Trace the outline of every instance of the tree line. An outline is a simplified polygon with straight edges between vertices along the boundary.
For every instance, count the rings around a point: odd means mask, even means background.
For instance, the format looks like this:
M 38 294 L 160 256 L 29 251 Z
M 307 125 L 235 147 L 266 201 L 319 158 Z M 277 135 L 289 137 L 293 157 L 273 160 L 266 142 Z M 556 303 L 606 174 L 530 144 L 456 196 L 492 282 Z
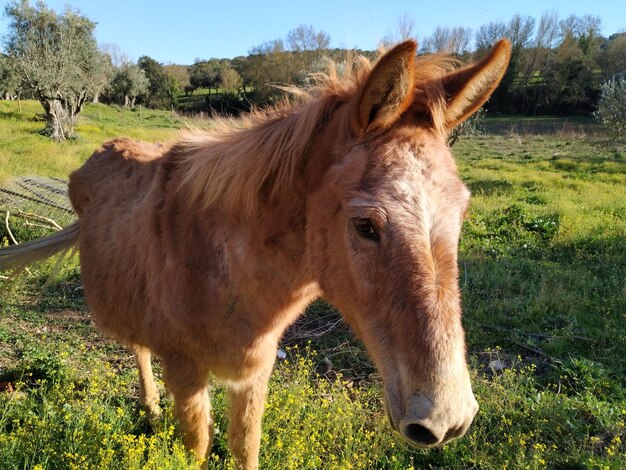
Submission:
M 8 4 L 5 11 L 10 21 L 4 54 L 0 55 L 0 94 L 4 99 L 33 98 L 41 102 L 46 118 L 46 133 L 59 140 L 71 135 L 76 117 L 87 101 L 99 101 L 133 108 L 139 104 L 152 108 L 179 109 L 192 112 L 203 111 L 232 114 L 274 102 L 284 94 L 282 85 L 306 85 L 310 72 L 324 71 L 329 60 L 340 62 L 356 52 L 374 58 L 376 51 L 350 51 L 330 48 L 330 35 L 307 25 L 299 25 L 283 37 L 268 41 L 251 48 L 248 55 L 232 58 L 196 59 L 192 65 L 162 64 L 146 55 L 133 62 L 115 45 L 98 46 L 94 37 L 95 22 L 68 7 L 61 15 L 50 9 L 42 2 L 32 5 L 26 0 L 19 0 Z M 436 28 L 432 35 L 419 39 L 420 53 L 449 53 L 463 61 L 476 60 L 498 39 L 506 36 L 512 41 L 513 52 L 510 66 L 500 86 L 486 106 L 491 113 L 544 114 L 589 114 L 596 108 L 602 84 L 626 72 L 626 33 L 617 33 L 607 37 L 602 36 L 600 18 L 592 15 L 560 17 L 554 10 L 537 19 L 517 14 L 508 21 L 492 21 L 473 31 L 462 26 Z M 379 46 L 384 48 L 404 39 L 417 39 L 412 18 L 406 14 L 399 18 L 396 28 L 381 40 Z M 200 98 L 198 90 L 205 90 Z
M 476 31 L 463 27 L 439 27 L 430 35 L 419 40 L 414 32 L 414 20 L 406 14 L 399 18 L 396 30 L 384 37 L 379 45 L 384 48 L 406 39 L 418 40 L 420 53 L 449 53 L 465 62 L 478 60 L 499 38 L 506 37 L 512 41 L 513 51 L 510 66 L 500 86 L 487 105 L 489 112 L 502 114 L 553 115 L 589 114 L 596 109 L 602 84 L 617 76 L 626 75 L 626 32 L 615 33 L 607 37 L 601 36 L 601 18 L 591 15 L 571 15 L 561 19 L 555 11 L 547 11 L 538 19 L 517 14 L 507 21 L 498 20 L 484 24 Z M 199 87 L 211 88 L 239 96 L 244 107 L 250 104 L 259 106 L 274 100 L 283 93 L 276 84 L 306 85 L 308 73 L 322 70 L 329 59 L 341 62 L 348 54 L 356 52 L 328 48 L 330 36 L 303 25 L 288 33 L 287 40 L 276 39 L 251 48 L 248 56 L 231 59 L 198 60 L 188 68 L 191 81 L 187 90 L 191 92 Z M 232 69 L 238 75 L 237 88 L 221 85 L 219 69 Z M 375 51 L 356 51 L 371 57 L 376 55 Z M 209 101 L 215 104 L 220 100 L 214 97 Z M 200 85 L 212 81 L 213 86 Z

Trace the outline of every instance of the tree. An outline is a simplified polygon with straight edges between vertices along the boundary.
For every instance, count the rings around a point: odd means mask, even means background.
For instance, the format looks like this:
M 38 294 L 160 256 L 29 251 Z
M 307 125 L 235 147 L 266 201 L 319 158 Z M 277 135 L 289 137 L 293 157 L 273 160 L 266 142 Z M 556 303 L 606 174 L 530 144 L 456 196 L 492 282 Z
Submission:
M 533 17 L 524 17 L 516 13 L 507 24 L 501 21 L 494 22 L 481 26 L 476 35 L 476 46 L 480 53 L 486 51 L 494 43 L 502 37 L 506 37 L 510 39 L 512 47 L 510 62 L 506 72 L 499 86 L 493 94 L 490 101 L 490 105 L 496 107 L 505 112 L 512 112 L 516 110 L 516 103 L 513 99 L 515 82 L 522 71 L 522 51 L 528 47 L 533 36 L 535 21 Z
M 287 39 L 287 44 L 290 50 L 299 52 L 328 49 L 330 42 L 330 35 L 329 35 L 323 31 L 316 32 L 312 26 L 303 24 L 288 32 Z
M 103 53 L 109 56 L 112 65 L 117 68 L 121 67 L 121 66 L 132 62 L 128 55 L 123 51 L 119 45 L 110 43 L 107 43 L 100 46 Z
M 397 43 L 408 40 L 417 40 L 414 32 L 415 22 L 414 18 L 405 12 L 404 14 L 398 17 L 395 31 L 384 36 L 382 40 L 378 43 L 378 47 L 384 49 L 388 49 Z
M 257 104 L 268 102 L 281 93 L 276 88 L 271 86 L 272 83 L 288 83 L 290 80 L 290 58 L 286 50 L 283 40 L 279 39 L 265 42 L 252 48 L 244 64 L 240 67 L 241 71 L 240 73 L 244 78 L 244 82 L 250 84 L 254 89 L 254 98 Z
M 61 15 L 49 9 L 40 1 L 33 8 L 27 0 L 9 3 L 5 11 L 10 20 L 7 42 L 7 51 L 17 75 L 32 91 L 35 98 L 39 100 L 45 112 L 46 126 L 44 133 L 57 140 L 63 140 L 73 135 L 77 118 L 85 103 L 92 98 L 101 82 L 98 78 L 103 65 L 103 58 L 98 49 L 94 34 L 95 23 L 69 8 Z
M 590 54 L 594 45 L 595 40 L 600 36 L 601 24 L 601 19 L 597 16 L 587 15 L 580 17 L 572 14 L 560 22 L 559 25 L 561 32 L 562 41 L 572 40 L 576 40 L 584 54 Z
M 189 67 L 187 66 L 172 64 L 167 64 L 169 65 L 164 65 L 164 69 L 167 76 L 171 79 L 175 80 L 179 84 L 177 85 L 181 90 L 189 86 L 190 82 Z
M 170 104 L 172 108 L 177 105 L 177 99 L 180 94 L 182 90 L 181 84 L 174 78 L 167 76 L 168 82 L 167 97 Z
M 101 94 L 104 93 L 107 88 L 110 84 L 116 72 L 116 70 L 111 57 L 106 51 L 102 51 L 102 59 L 101 66 L 96 74 L 94 74 L 93 85 L 93 92 L 92 103 L 98 103 Z
M 482 52 L 489 50 L 495 42 L 502 38 L 507 36 L 507 27 L 505 23 L 501 21 L 495 21 L 481 26 L 477 32 L 475 38 L 477 51 Z
M 556 46 L 556 40 L 558 36 L 558 15 L 556 11 L 552 10 L 543 13 L 536 31 L 534 43 L 534 47 L 538 49 L 550 49 Z
M 601 20 L 599 16 L 585 15 L 582 19 L 582 32 L 579 38 L 579 45 L 585 54 L 591 54 L 601 35 Z
M 623 142 L 626 138 L 626 114 L 624 111 L 626 108 L 626 77 L 619 76 L 609 80 L 601 86 L 601 95 L 597 109 L 594 113 L 595 117 L 603 124 L 608 131 L 612 140 L 616 140 L 621 139 Z
M 522 52 L 521 65 L 522 74 L 521 83 L 522 92 L 521 103 L 521 111 L 525 114 L 536 114 L 539 104 L 544 99 L 546 85 L 542 78 L 547 76 L 555 62 L 556 48 L 559 35 L 559 21 L 557 12 L 553 10 L 543 13 L 536 30 L 535 37 L 527 42 L 527 48 Z
M 403 41 L 409 40 L 415 38 L 414 28 L 415 28 L 415 19 L 406 12 L 398 18 L 397 22 L 397 26 L 398 40 Z
M 170 81 L 167 76 L 163 67 L 159 62 L 147 56 L 141 56 L 138 61 L 138 65 L 144 72 L 149 82 L 148 91 L 143 94 L 143 101 L 146 106 L 154 108 L 160 108 L 167 107 L 172 104 L 170 100 Z
M 546 52 L 546 66 L 541 69 L 540 99 L 535 100 L 537 109 L 542 113 L 570 114 L 581 113 L 591 113 L 599 96 L 600 74 L 596 74 L 602 54 L 600 46 L 605 40 L 600 37 L 599 29 L 600 23 L 598 18 L 588 15 L 581 17 L 571 15 L 559 22 L 558 26 L 560 30 L 560 42 L 557 47 Z
M 241 77 L 237 71 L 228 63 L 224 63 L 219 70 L 219 77 L 220 87 L 227 93 L 235 95 L 238 94 L 242 87 L 243 81 Z
M 242 82 L 241 86 L 243 93 L 246 93 L 246 88 L 249 83 L 249 78 L 246 73 L 249 69 L 248 58 L 249 57 L 239 56 L 231 59 L 231 65 L 234 70 L 238 73 L 241 78 Z
M 307 71 L 328 51 L 330 36 L 322 31 L 316 32 L 311 25 L 301 25 L 288 32 L 286 43 L 281 38 L 265 42 L 252 48 L 248 57 L 243 61 L 238 58 L 231 64 L 243 79 L 243 86 L 251 85 L 254 89 L 252 97 L 256 104 L 262 104 L 273 101 L 285 93 L 274 85 L 298 84 Z
M 595 66 L 591 57 L 585 55 L 580 47 L 576 37 L 567 35 L 554 51 L 550 66 L 546 68 L 541 77 L 541 99 L 536 100 L 536 106 L 540 114 L 546 113 L 555 114 L 582 114 L 591 112 L 598 95 L 599 82 L 594 75 Z
M 257 46 L 253 46 L 249 52 L 250 55 L 264 55 L 285 52 L 286 50 L 283 39 L 274 39 L 276 40 L 267 41 Z
M 528 16 L 524 17 L 518 14 L 513 16 L 508 25 L 506 34 L 512 44 L 512 47 L 521 50 L 529 47 L 533 38 L 533 33 L 535 25 L 535 19 Z
M 615 34 L 610 36 L 604 53 L 601 59 L 603 72 L 603 75 L 608 78 L 620 73 L 626 73 L 626 32 Z
M 20 80 L 12 66 L 8 57 L 0 53 L 0 99 L 14 100 L 18 98 L 21 92 Z
M 223 62 L 219 59 L 213 58 L 208 60 L 197 60 L 190 68 L 189 73 L 190 79 L 189 77 L 190 84 L 193 90 L 200 88 L 213 89 L 217 90 L 219 86 L 219 72 Z
M 443 27 L 437 27 L 432 36 L 424 39 L 422 49 L 425 52 L 436 53 L 441 52 L 453 54 L 460 56 L 467 52 L 472 35 L 471 29 L 460 26 L 455 28 Z
M 118 68 L 111 82 L 110 87 L 111 99 L 118 103 L 130 108 L 134 107 L 136 99 L 139 96 L 148 93 L 149 85 L 149 81 L 144 72 L 137 64 L 125 63 Z

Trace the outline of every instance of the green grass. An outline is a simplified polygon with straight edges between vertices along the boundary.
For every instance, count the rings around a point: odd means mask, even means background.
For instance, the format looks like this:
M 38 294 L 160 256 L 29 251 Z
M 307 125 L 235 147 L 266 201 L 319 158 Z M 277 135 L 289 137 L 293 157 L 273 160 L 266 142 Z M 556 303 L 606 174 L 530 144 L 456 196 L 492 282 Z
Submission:
M 88 104 L 80 115 L 76 130 L 78 134 L 78 138 L 57 144 L 39 133 L 44 127 L 44 123 L 35 116 L 44 112 L 37 101 L 22 101 L 20 110 L 16 102 L 0 100 L 0 127 L 2 134 L 0 141 L 0 183 L 13 175 L 39 174 L 48 176 L 67 177 L 69 173 L 80 166 L 104 141 L 117 137 L 124 136 L 150 141 L 162 141 L 174 138 L 178 129 L 188 126 L 186 121 L 168 112 L 140 109 L 132 111 L 100 104 Z
M 423 452 L 410 449 L 392 432 L 382 411 L 381 382 L 359 343 L 354 340 L 333 310 L 321 302 L 310 307 L 306 316 L 288 334 L 283 344 L 290 345 L 287 361 L 279 361 L 272 377 L 263 425 L 261 468 L 328 469 L 368 468 L 375 469 L 441 468 L 464 469 L 618 469 L 626 467 L 626 156 L 606 147 L 602 137 L 582 125 L 584 132 L 528 133 L 500 129 L 493 135 L 462 140 L 454 147 L 461 173 L 474 195 L 461 242 L 460 265 L 468 353 L 475 392 L 481 409 L 467 436 L 442 448 Z M 0 469 L 35 468 L 186 468 L 192 462 L 182 447 L 169 398 L 163 398 L 164 419 L 152 426 L 137 406 L 137 377 L 130 353 L 95 332 L 80 287 L 76 259 L 63 268 L 57 285 L 39 299 L 37 287 L 43 283 L 53 262 L 37 266 L 10 290 L 0 294 L 0 393 Z M 0 143 L 3 152 L 17 153 L 19 139 L 33 139 L 21 149 L 32 173 L 62 175 L 63 166 L 47 162 L 36 149 L 48 146 L 52 160 L 66 158 L 66 149 L 125 133 L 154 140 L 172 136 L 176 125 L 168 114 L 154 114 L 153 127 L 138 116 L 98 106 L 88 109 L 80 142 L 50 144 L 36 133 L 41 124 L 21 121 L 13 114 L 0 121 L 0 130 L 14 140 L 13 144 Z M 232 468 L 226 445 L 225 393 L 218 387 L 211 393 L 218 433 L 208 468 Z M 20 165 L 1 170 L 9 175 L 22 173 Z M 89 153 L 72 156 L 78 165 Z M 14 106 L 0 102 L 6 112 Z
M 475 331 L 483 324 L 494 324 L 504 328 L 513 341 L 539 347 L 547 353 L 565 359 L 568 354 L 585 357 L 608 367 L 619 377 L 626 377 L 626 361 L 622 357 L 626 347 L 626 262 L 626 159 L 616 159 L 611 152 L 600 150 L 586 139 L 562 140 L 552 137 L 537 136 L 518 142 L 506 137 L 490 137 L 459 143 L 461 173 L 474 194 L 462 244 L 463 283 L 471 291 L 482 288 L 490 303 L 479 297 L 466 297 L 467 324 L 476 323 L 476 328 L 469 328 L 470 340 L 489 346 Z M 493 336 L 507 339 L 494 330 Z

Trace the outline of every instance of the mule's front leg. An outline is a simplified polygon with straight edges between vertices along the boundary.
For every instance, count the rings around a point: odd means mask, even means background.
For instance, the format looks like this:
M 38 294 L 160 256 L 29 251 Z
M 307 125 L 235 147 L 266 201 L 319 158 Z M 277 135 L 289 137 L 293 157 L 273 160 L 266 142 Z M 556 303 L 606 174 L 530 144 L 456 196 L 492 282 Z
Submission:
M 154 379 L 151 363 L 151 353 L 149 349 L 138 345 L 132 345 L 131 348 L 135 355 L 135 360 L 137 364 L 139 372 L 139 400 L 140 404 L 148 413 L 149 419 L 155 419 L 161 415 L 161 410 L 159 404 L 159 392 Z
M 229 388 L 230 409 L 229 414 L 230 421 L 228 435 L 229 446 L 238 470 L 257 470 L 261 435 L 261 422 L 267 390 L 267 385 L 274 361 L 251 379 L 241 384 L 234 385 Z
M 183 441 L 187 449 L 193 451 L 197 459 L 207 459 L 214 436 L 214 429 L 211 416 L 210 403 L 208 395 L 208 372 L 187 358 L 175 357 L 177 358 L 163 358 L 165 383 L 173 397 L 175 413 L 180 425 Z M 206 460 L 201 468 L 207 468 Z

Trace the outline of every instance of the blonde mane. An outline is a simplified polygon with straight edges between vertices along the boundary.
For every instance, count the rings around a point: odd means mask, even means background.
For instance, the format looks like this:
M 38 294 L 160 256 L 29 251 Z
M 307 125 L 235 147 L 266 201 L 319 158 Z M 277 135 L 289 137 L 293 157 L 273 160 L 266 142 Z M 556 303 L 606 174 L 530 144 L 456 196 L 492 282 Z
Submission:
M 173 152 L 182 164 L 184 175 L 181 187 L 188 191 L 190 202 L 199 201 L 205 208 L 217 203 L 230 212 L 253 214 L 257 210 L 262 192 L 271 201 L 280 200 L 291 192 L 295 179 L 305 163 L 312 141 L 339 105 L 349 102 L 361 86 L 374 64 L 362 56 L 357 56 L 340 65 L 329 61 L 328 72 L 310 74 L 309 79 L 311 86 L 304 88 L 292 86 L 282 88 L 292 97 L 267 110 L 255 110 L 240 119 L 216 118 L 211 124 L 211 130 L 192 129 L 185 131 L 173 148 Z M 440 78 L 453 69 L 458 62 L 446 55 L 428 55 L 417 58 L 415 66 L 416 95 L 425 107 L 435 131 L 440 131 L 444 128 L 445 95 Z

